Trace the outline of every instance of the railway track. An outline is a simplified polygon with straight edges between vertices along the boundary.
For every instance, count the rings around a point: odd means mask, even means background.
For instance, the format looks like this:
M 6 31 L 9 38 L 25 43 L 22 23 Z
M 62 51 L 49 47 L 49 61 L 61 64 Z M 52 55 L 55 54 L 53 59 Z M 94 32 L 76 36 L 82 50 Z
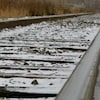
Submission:
M 1 18 L 0 23 L 0 29 L 6 28 L 10 28 L 15 27 L 20 25 L 23 26 L 29 25 L 33 23 L 39 23 L 43 21 L 50 21 L 54 20 L 52 21 L 56 20 L 54 21 L 61 19 L 67 18 L 71 18 L 84 15 L 92 14 L 94 13 L 80 13 L 78 14 L 67 14 L 59 15 L 55 15 L 51 16 L 53 15 L 49 16 L 44 16 L 40 17 L 42 16 L 38 17 L 30 17 L 26 18 L 12 19 L 12 18 L 8 20 L 4 19 L 2 20 Z
M 30 100 L 54 100 L 57 95 L 58 94 L 65 83 L 69 78 L 72 74 L 78 64 L 88 49 L 92 42 L 95 38 L 99 30 L 100 26 L 99 19 L 100 21 L 100 16 L 99 14 L 95 14 L 93 15 L 88 15 L 80 16 L 73 18 L 69 18 L 61 19 L 54 21 L 45 21 L 22 27 L 23 26 L 19 26 L 15 28 L 9 29 L 5 28 L 0 31 L 0 92 L 1 100 L 3 100 L 3 97 L 10 98 L 6 100 L 12 100 L 15 98 L 17 99 L 22 98 L 26 98 Z M 91 20 L 92 17 L 92 22 Z

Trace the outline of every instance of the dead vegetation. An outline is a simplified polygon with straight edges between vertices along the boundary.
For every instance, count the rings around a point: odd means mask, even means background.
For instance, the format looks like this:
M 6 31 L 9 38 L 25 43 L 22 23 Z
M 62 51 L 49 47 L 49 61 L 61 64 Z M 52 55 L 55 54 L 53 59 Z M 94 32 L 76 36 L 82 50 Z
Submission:
M 29 16 L 37 16 L 50 15 L 70 13 L 76 13 L 85 12 L 90 11 L 85 8 L 76 8 L 73 6 L 63 2 L 59 2 L 55 0 L 0 0 L 0 18 L 16 17 Z

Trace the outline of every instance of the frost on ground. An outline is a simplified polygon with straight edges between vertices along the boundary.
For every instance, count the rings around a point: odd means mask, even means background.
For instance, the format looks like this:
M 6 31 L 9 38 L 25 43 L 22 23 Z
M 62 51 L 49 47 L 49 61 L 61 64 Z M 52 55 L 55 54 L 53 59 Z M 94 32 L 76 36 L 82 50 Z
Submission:
M 49 98 L 38 98 L 38 99 L 36 98 L 32 99 L 34 98 L 30 99 L 32 98 L 27 99 L 29 98 L 25 99 L 23 97 L 23 99 L 11 98 L 1 98 L 0 100 L 52 100 L 56 99 L 51 97 Z
M 94 15 L 88 15 L 79 17 L 71 18 L 56 21 L 40 22 L 42 23 L 32 24 L 24 27 L 18 26 L 15 28 L 11 29 L 7 29 L 7 28 L 0 31 L 0 85 L 1 87 L 5 87 L 6 90 L 11 92 L 30 93 L 37 93 L 58 94 L 61 89 L 74 70 L 84 54 L 88 48 L 91 44 L 98 32 L 100 28 L 100 14 L 96 14 Z M 54 100 L 54 98 L 40 98 L 38 99 L 31 99 L 34 100 Z M 20 99 L 23 100 L 25 99 Z

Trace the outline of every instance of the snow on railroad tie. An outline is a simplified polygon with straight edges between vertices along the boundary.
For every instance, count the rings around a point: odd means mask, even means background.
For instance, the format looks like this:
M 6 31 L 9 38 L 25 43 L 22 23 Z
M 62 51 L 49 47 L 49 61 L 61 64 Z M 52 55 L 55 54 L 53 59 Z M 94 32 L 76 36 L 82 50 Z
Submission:
M 100 25 L 98 19 L 100 20 L 100 15 L 96 14 L 98 15 L 85 16 L 73 18 L 63 19 L 57 21 L 53 21 L 43 22 L 26 26 L 23 27 L 19 26 L 15 28 L 11 29 L 7 29 L 7 28 L 0 31 L 0 92 L 2 95 L 2 97 L 7 96 L 5 97 L 18 97 L 27 96 L 31 97 L 33 96 L 32 100 L 54 100 L 55 97 L 59 92 L 72 73 L 75 69 L 77 65 L 95 38 L 100 28 Z M 11 100 L 6 98 L 5 98 L 4 100 Z M 20 100 L 26 100 L 24 98 Z M 33 97 L 39 97 L 37 98 L 33 99 L 35 98 Z M 0 99 L 3 100 L 3 98 Z M 17 100 L 17 98 L 16 99 L 13 100 Z M 49 97 L 51 98 L 46 98 Z

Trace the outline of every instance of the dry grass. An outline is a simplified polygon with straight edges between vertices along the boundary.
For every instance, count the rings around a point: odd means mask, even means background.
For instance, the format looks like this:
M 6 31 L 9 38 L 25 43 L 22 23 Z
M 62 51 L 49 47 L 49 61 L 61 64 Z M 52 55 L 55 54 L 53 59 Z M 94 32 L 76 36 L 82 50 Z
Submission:
M 71 13 L 76 13 L 83 12 L 87 12 L 88 10 L 84 8 L 75 8 L 71 5 L 61 2 L 57 2 L 56 0 L 0 0 L 0 17 L 2 18 L 15 17 L 30 16 L 35 16 L 50 15 L 60 14 Z
M 0 10 L 0 17 L 2 18 L 15 17 L 30 16 L 28 15 L 30 15 L 27 10 L 23 10 L 21 9 L 20 11 L 16 9 L 10 9 L 12 10 L 5 9 L 7 10 Z

